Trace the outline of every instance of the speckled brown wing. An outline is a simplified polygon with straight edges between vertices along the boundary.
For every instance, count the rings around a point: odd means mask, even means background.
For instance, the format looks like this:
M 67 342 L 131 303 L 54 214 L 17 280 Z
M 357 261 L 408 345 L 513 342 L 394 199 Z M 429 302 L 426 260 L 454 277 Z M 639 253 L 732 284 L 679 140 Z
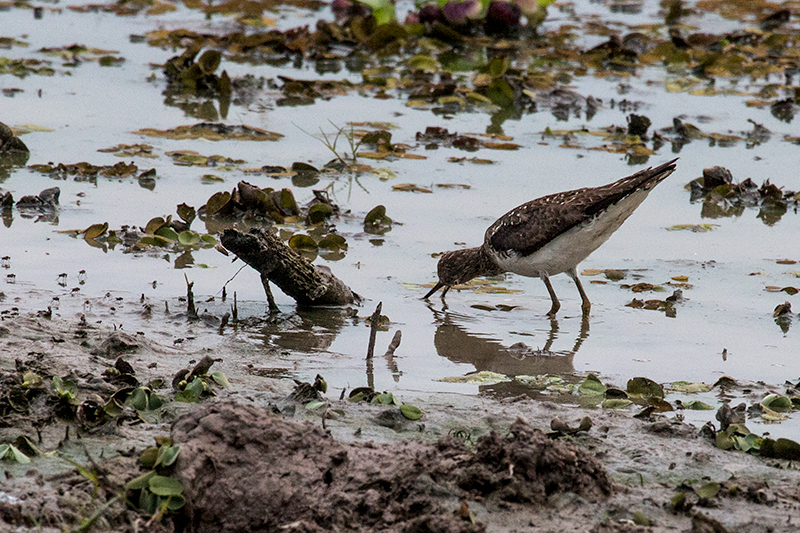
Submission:
M 553 194 L 536 199 L 516 207 L 500 218 L 486 230 L 484 244 L 500 254 L 512 253 L 522 256 L 530 255 L 555 238 L 573 227 L 588 221 L 637 190 L 642 189 L 650 189 L 671 174 L 675 169 L 675 159 L 654 168 L 646 169 L 607 185 L 591 188 L 585 188 Z

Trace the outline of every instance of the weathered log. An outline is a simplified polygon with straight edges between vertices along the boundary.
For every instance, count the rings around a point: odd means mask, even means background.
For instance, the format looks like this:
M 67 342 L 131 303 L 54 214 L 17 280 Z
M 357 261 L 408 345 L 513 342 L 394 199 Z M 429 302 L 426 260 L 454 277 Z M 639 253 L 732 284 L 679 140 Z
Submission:
M 361 298 L 346 285 L 332 274 L 329 268 L 312 264 L 291 248 L 282 242 L 274 232 L 254 227 L 246 234 L 233 229 L 224 230 L 221 240 L 222 245 L 260 273 L 267 295 L 271 296 L 267 290 L 267 281 L 271 281 L 301 306 L 347 305 L 359 302 Z

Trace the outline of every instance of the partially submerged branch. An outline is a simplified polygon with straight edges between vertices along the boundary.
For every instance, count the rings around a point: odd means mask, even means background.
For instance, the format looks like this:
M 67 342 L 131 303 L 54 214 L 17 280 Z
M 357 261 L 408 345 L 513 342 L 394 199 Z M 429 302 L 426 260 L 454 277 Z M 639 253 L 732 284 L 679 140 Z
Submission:
M 271 281 L 286 294 L 296 300 L 299 305 L 310 306 L 347 305 L 359 302 L 361 297 L 351 291 L 349 287 L 333 275 L 327 267 L 313 265 L 287 245 L 283 243 L 275 233 L 261 228 L 253 228 L 246 234 L 230 228 L 224 232 L 221 239 L 222 245 L 260 273 L 262 281 L 267 288 L 267 281 Z M 269 298 L 271 294 L 265 290 Z

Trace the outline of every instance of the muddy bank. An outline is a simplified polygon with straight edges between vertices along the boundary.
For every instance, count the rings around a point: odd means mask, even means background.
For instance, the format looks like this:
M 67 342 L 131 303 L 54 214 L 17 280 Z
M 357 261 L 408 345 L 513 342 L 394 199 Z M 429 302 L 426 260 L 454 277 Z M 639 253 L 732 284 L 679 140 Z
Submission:
M 64 527 L 98 531 L 247 531 L 260 527 L 298 531 L 704 531 L 726 532 L 795 531 L 800 499 L 800 474 L 793 463 L 719 449 L 696 428 L 673 413 L 639 421 L 631 411 L 582 408 L 519 397 L 504 400 L 445 393 L 405 399 L 426 412 L 419 421 L 404 420 L 396 407 L 338 400 L 341 384 L 331 383 L 325 410 L 313 410 L 289 400 L 294 381 L 254 371 L 244 344 L 215 334 L 215 327 L 173 316 L 168 336 L 162 325 L 124 336 L 109 325 L 70 317 L 4 316 L 0 338 L 3 401 L 24 372 L 34 371 L 46 380 L 58 375 L 75 381 L 79 401 L 114 390 L 102 376 L 121 354 L 135 370 L 140 383 L 165 382 L 153 391 L 164 399 L 161 408 L 139 412 L 125 405 L 125 412 L 91 429 L 53 412 L 53 392 L 43 389 L 24 410 L 6 409 L 0 421 L 0 443 L 20 443 L 23 436 L 40 452 L 27 464 L 1 461 L 0 530 L 59 531 Z M 140 509 L 125 484 L 149 471 L 138 458 L 156 440 L 171 436 L 181 451 L 170 477 L 181 480 L 186 504 L 174 513 L 156 518 Z M 231 382 L 198 404 L 174 401 L 169 377 L 212 352 L 223 357 L 217 364 Z M 574 427 L 587 415 L 593 422 L 591 429 L 553 440 L 545 436 L 555 417 Z
M 485 526 L 473 519 L 466 500 L 475 500 L 492 508 L 544 504 L 551 494 L 571 492 L 591 500 L 602 500 L 612 492 L 607 472 L 596 459 L 574 445 L 554 441 L 519 419 L 502 435 L 494 431 L 479 439 L 472 450 L 464 443 L 448 437 L 433 445 L 406 441 L 394 443 L 340 443 L 316 426 L 287 422 L 262 409 L 228 403 L 221 403 L 198 409 L 175 423 L 172 432 L 173 441 L 183 446 L 176 473 L 186 488 L 186 515 L 192 532 L 274 530 L 303 531 L 414 531 L 473 532 L 485 531 Z

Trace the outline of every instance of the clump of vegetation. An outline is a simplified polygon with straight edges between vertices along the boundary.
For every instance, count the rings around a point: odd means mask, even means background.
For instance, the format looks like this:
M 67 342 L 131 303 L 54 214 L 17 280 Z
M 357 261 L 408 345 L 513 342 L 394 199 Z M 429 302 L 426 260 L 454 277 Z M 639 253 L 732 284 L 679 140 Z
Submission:
M 405 25 L 423 24 L 428 25 L 442 24 L 464 34 L 470 34 L 482 31 L 489 35 L 503 35 L 513 33 L 524 26 L 523 19 L 529 28 L 535 28 L 543 22 L 547 13 L 547 8 L 554 0 L 422 0 L 417 2 L 418 10 L 410 12 L 405 19 Z M 335 14 L 340 18 L 365 15 L 371 13 L 377 25 L 382 25 L 396 22 L 396 12 L 393 0 L 335 0 L 332 5 Z
M 129 481 L 125 486 L 128 493 L 128 501 L 134 503 L 138 508 L 147 513 L 153 515 L 154 520 L 160 520 L 163 516 L 181 509 L 185 503 L 185 499 L 183 495 L 184 488 L 181 481 L 170 476 L 174 469 L 174 465 L 180 452 L 180 447 L 173 444 L 172 439 L 167 437 L 155 438 L 156 445 L 145 449 L 140 456 L 139 463 L 149 471 Z
M 488 35 L 503 35 L 513 33 L 523 26 L 523 18 L 527 23 L 527 27 L 534 28 L 541 24 L 546 16 L 547 8 L 554 0 L 437 0 L 433 2 L 423 2 L 417 13 L 410 14 L 406 22 L 429 24 L 442 23 L 462 33 L 472 33 L 482 30 Z

